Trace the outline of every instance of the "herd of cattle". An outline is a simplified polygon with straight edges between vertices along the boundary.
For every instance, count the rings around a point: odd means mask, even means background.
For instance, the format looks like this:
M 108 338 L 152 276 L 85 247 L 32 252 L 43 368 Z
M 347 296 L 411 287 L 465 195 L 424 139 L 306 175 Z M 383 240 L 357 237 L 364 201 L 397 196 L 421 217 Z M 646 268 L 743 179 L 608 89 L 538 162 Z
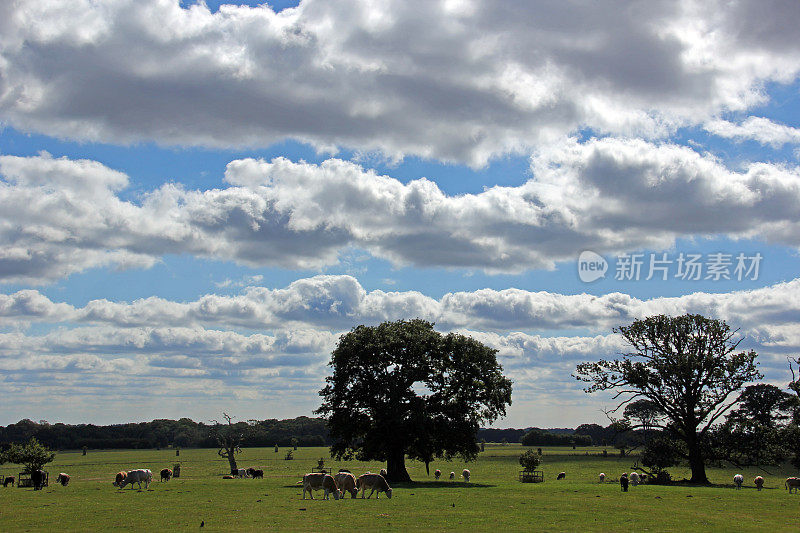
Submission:
M 357 478 L 349 470 L 343 469 L 334 475 L 323 472 L 306 473 L 298 483 L 303 485 L 303 495 L 302 499 L 306 499 L 306 491 L 313 500 L 313 490 L 323 490 L 323 499 L 329 499 L 331 493 L 337 501 L 347 493 L 354 499 L 361 491 L 361 499 L 365 497 L 366 491 L 370 488 L 369 499 L 374 493 L 378 499 L 380 493 L 384 492 L 388 498 L 392 497 L 392 489 L 386 480 L 387 472 L 383 468 L 379 474 L 367 472 Z M 132 490 L 135 483 L 141 491 L 142 482 L 147 490 L 154 477 L 150 469 L 135 469 L 118 472 L 112 485 L 121 489 L 129 485 Z M 648 482 L 647 474 L 632 472 L 622 474 L 619 479 L 621 490 L 627 492 L 630 486 L 635 486 Z M 235 475 L 225 475 L 223 479 L 246 478 L 264 478 L 264 470 L 252 468 L 238 469 Z M 35 470 L 30 473 L 34 490 L 41 490 L 46 483 L 48 474 L 42 470 Z M 788 477 L 785 482 L 785 487 L 790 493 L 800 491 L 800 477 Z M 172 470 L 165 468 L 160 471 L 160 482 L 169 481 L 173 476 Z M 63 472 L 58 475 L 56 482 L 65 487 L 70 483 L 70 476 Z M 736 490 L 741 489 L 744 481 L 743 475 L 737 473 L 733 479 Z M 764 487 L 764 477 L 756 476 L 753 481 L 759 491 Z M 15 477 L 8 476 L 3 479 L 3 486 L 14 485 Z M 461 475 L 466 482 L 470 481 L 470 470 L 464 469 Z M 606 473 L 599 473 L 599 482 L 603 484 L 606 480 Z M 440 479 L 442 472 L 438 468 L 434 473 L 436 481 Z M 560 472 L 555 479 L 561 480 L 566 478 L 566 472 Z M 449 478 L 452 482 L 455 478 L 455 472 L 450 472 Z

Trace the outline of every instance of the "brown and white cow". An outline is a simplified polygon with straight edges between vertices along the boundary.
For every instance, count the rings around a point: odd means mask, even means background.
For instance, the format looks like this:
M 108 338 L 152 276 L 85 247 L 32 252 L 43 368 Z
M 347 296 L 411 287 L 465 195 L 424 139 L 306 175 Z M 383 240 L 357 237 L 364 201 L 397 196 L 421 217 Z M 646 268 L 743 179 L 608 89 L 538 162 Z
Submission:
M 306 492 L 308 492 L 311 498 L 314 499 L 312 490 L 318 490 L 322 489 L 324 493 L 323 499 L 328 500 L 331 493 L 333 493 L 335 501 L 339 499 L 341 494 L 334 478 L 330 475 L 326 473 L 308 473 L 303 476 L 302 485 L 303 483 L 303 499 L 305 499 Z
M 133 484 L 137 482 L 139 490 L 141 490 L 141 483 L 145 483 L 145 489 L 148 489 L 149 484 L 152 480 L 152 472 L 148 469 L 137 469 L 128 472 L 123 481 L 118 486 L 123 489 L 127 484 L 131 484 L 131 489 L 133 489 Z
M 60 484 L 65 487 L 67 486 L 70 480 L 70 476 L 68 474 L 64 473 L 59 473 L 56 482 Z
M 160 482 L 168 481 L 172 478 L 173 474 L 172 470 L 167 468 L 160 470 Z
M 340 472 L 334 475 L 337 486 L 341 492 L 344 498 L 344 493 L 349 492 L 351 493 L 351 498 L 356 498 L 358 491 L 356 484 L 357 480 L 353 474 L 348 472 Z
M 357 489 L 362 491 L 362 500 L 364 497 L 367 488 L 371 489 L 371 492 L 368 498 L 375 492 L 377 500 L 381 491 L 385 492 L 388 498 L 392 498 L 392 488 L 390 488 L 384 477 L 379 474 L 366 473 L 358 477 L 356 485 Z
M 761 491 L 763 487 L 764 483 L 764 479 L 762 476 L 758 476 L 754 478 L 754 483 L 759 491 Z
M 794 477 L 788 477 L 785 482 L 785 486 L 788 490 L 791 494 L 794 487 L 796 493 L 800 487 L 800 478 Z
M 438 481 L 441 476 L 441 471 L 440 469 L 436 469 L 434 473 L 435 477 L 435 481 L 436 479 Z
M 124 482 L 127 475 L 127 471 L 121 471 L 116 474 L 114 483 L 113 481 L 111 485 L 118 487 Z

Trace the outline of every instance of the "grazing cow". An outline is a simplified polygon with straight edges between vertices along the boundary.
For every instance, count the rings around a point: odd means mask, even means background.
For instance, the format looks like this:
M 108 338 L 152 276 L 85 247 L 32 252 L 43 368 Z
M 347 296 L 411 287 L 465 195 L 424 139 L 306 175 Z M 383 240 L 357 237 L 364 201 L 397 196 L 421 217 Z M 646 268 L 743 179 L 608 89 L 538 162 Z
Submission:
M 44 482 L 46 475 L 43 470 L 33 470 L 31 473 L 31 479 L 35 490 L 40 490 L 43 488 Z
M 390 488 L 384 477 L 378 474 L 373 474 L 367 473 L 360 476 L 357 480 L 357 489 L 362 491 L 362 500 L 367 488 L 371 488 L 371 493 L 367 498 L 371 497 L 372 493 L 376 493 L 376 499 L 378 499 L 381 491 L 385 492 L 388 498 L 392 498 L 392 488 Z
M 173 474 L 171 469 L 165 468 L 160 471 L 160 482 L 167 481 L 169 481 Z
M 358 490 L 356 487 L 357 480 L 353 474 L 348 472 L 339 472 L 334 476 L 337 486 L 342 493 L 343 498 L 345 493 L 350 491 L 351 499 L 357 498 Z
M 605 481 L 605 475 L 604 473 L 600 473 L 599 476 L 599 482 L 602 483 Z
M 381 469 L 379 473 L 380 473 L 380 475 L 384 477 L 384 478 L 388 476 L 387 470 L 385 469 Z
M 794 477 L 788 477 L 785 482 L 785 486 L 788 490 L 791 494 L 793 487 L 797 493 L 800 488 L 800 478 Z
M 120 486 L 124 481 L 127 475 L 127 471 L 121 471 L 116 474 L 115 479 L 115 480 L 112 484 L 117 487 L 121 487 Z
M 341 495 L 335 480 L 331 475 L 319 472 L 321 473 L 309 473 L 304 475 L 301 482 L 303 485 L 303 499 L 305 499 L 306 492 L 308 492 L 311 498 L 314 499 L 312 490 L 317 490 L 322 489 L 324 493 L 323 499 L 328 500 L 330 493 L 333 493 L 335 501 L 339 499 Z
M 648 478 L 647 474 L 643 473 L 641 474 L 640 475 L 640 483 L 644 484 L 647 482 Z
M 628 473 L 623 473 L 620 477 L 619 482 L 620 480 L 621 489 L 624 493 L 628 491 L 629 481 L 627 474 Z
M 449 478 L 452 482 L 455 478 L 455 473 L 451 471 Z
M 762 476 L 758 476 L 754 479 L 754 483 L 760 492 L 764 484 L 764 480 Z
M 560 472 L 557 476 L 557 480 L 560 480 L 565 479 L 566 473 L 564 472 Z
M 141 490 L 141 483 L 145 482 L 145 489 L 149 489 L 149 484 L 152 480 L 152 472 L 148 469 L 137 469 L 128 472 L 124 479 L 118 487 L 123 488 L 130 483 L 132 490 L 133 488 L 133 484 L 137 482 L 139 490 Z
M 247 478 L 250 476 L 249 475 L 246 469 L 238 469 L 237 472 L 236 477 L 241 478 Z
M 437 469 L 436 469 L 434 473 L 435 477 L 435 481 L 436 479 L 438 481 L 441 476 L 441 470 Z
M 70 478 L 69 474 L 63 473 L 59 473 L 56 482 L 60 484 L 65 487 L 69 484 Z
M 639 484 L 640 481 L 639 474 L 635 471 L 630 474 L 629 479 L 631 485 L 635 487 Z
M 251 472 L 251 477 L 255 479 L 258 478 L 263 479 L 264 475 L 263 469 L 253 469 L 252 474 Z
M 470 472 L 468 469 L 464 469 L 462 472 L 462 476 L 466 482 L 469 482 L 471 473 Z
M 743 475 L 739 474 L 736 474 L 733 478 L 733 480 L 736 486 L 737 490 L 740 490 L 743 483 Z
M 15 480 L 14 476 L 8 476 L 4 478 L 3 486 L 6 487 L 10 484 L 13 488 L 14 486 Z

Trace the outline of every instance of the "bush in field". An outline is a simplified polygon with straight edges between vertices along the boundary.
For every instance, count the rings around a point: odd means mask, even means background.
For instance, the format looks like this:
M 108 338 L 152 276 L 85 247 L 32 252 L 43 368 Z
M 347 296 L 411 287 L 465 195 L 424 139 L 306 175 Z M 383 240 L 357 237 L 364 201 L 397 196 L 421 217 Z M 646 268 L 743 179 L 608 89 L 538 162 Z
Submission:
M 533 471 L 540 465 L 541 461 L 541 457 L 536 453 L 531 450 L 529 450 L 519 456 L 519 462 L 523 469 L 527 471 Z
M 27 443 L 23 444 L 12 443 L 9 448 L 0 455 L 0 463 L 7 462 L 23 465 L 25 473 L 29 473 L 35 470 L 39 470 L 43 468 L 45 464 L 53 461 L 55 457 L 55 453 L 50 451 L 47 447 L 40 444 L 36 438 L 32 437 Z

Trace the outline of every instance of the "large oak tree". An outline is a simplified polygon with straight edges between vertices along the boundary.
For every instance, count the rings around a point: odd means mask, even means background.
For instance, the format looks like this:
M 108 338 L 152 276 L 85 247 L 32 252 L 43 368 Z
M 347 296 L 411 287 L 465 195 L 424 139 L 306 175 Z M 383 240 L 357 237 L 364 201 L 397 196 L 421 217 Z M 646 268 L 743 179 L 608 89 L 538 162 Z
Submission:
M 689 314 L 676 317 L 660 315 L 634 321 L 631 325 L 615 329 L 634 349 L 618 360 L 581 363 L 577 368 L 576 379 L 592 384 L 584 390 L 589 393 L 597 391 L 617 391 L 614 397 L 622 400 L 616 409 L 638 399 L 646 399 L 654 403 L 665 416 L 651 427 L 664 429 L 676 439 L 685 443 L 686 454 L 692 473 L 691 481 L 697 483 L 709 483 L 705 471 L 704 442 L 712 425 L 736 403 L 737 399 L 730 397 L 745 384 L 762 377 L 757 367 L 755 351 L 736 351 L 742 339 L 735 339 L 736 332 L 723 321 L 707 318 L 700 315 Z
M 479 451 L 476 435 L 480 425 L 504 415 L 506 407 L 511 403 L 511 381 L 504 377 L 494 350 L 469 337 L 457 334 L 443 335 L 435 331 L 432 323 L 418 319 L 383 323 L 375 327 L 359 326 L 341 337 L 329 364 L 334 370 L 320 394 L 325 400 L 316 412 L 326 417 L 332 441 L 331 452 L 336 458 L 386 461 L 388 478 L 393 481 L 410 481 L 405 465 L 406 456 L 429 464 L 435 458 L 449 459 L 457 455 L 471 461 Z

